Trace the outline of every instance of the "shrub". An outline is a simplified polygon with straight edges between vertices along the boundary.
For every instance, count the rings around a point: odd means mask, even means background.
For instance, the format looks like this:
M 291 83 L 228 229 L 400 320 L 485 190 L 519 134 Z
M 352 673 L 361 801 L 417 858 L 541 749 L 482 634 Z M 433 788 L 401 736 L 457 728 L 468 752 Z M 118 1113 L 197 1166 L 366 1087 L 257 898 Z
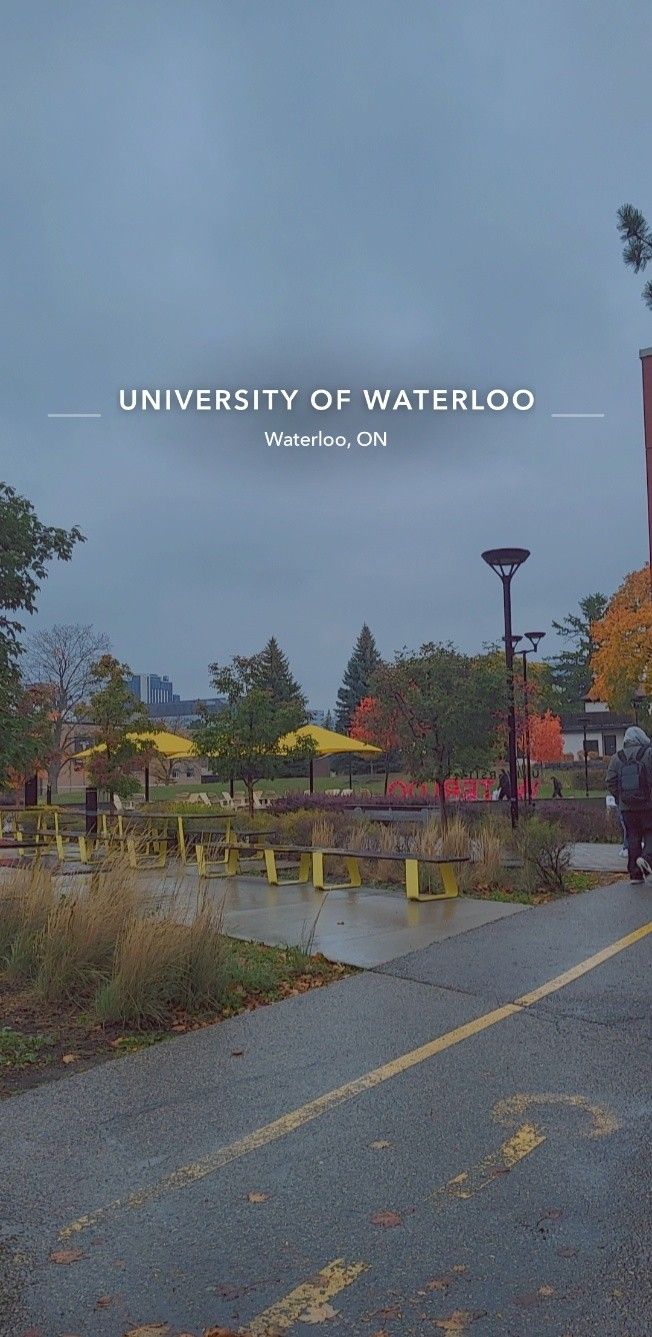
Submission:
M 543 889 L 560 894 L 568 891 L 567 875 L 570 869 L 570 850 L 567 833 L 559 823 L 547 821 L 535 815 L 524 817 L 514 835 L 517 851 L 523 861 L 523 879 L 529 892 Z

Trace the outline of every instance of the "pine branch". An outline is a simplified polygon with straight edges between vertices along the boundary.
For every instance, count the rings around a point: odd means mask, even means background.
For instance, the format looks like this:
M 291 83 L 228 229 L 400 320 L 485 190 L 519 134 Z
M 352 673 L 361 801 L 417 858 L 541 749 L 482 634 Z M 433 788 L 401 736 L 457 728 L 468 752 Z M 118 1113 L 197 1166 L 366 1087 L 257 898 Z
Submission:
M 642 213 L 632 205 L 627 204 L 618 209 L 617 220 L 617 228 L 620 236 L 625 244 L 623 250 L 623 258 L 626 265 L 632 268 L 637 273 L 644 269 L 652 259 L 652 234 Z

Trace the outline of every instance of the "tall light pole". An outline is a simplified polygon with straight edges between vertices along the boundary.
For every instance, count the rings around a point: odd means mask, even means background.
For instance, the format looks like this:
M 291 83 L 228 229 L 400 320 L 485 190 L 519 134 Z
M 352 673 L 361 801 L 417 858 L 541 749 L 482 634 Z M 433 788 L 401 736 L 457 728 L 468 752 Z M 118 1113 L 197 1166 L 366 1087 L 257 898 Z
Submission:
M 536 652 L 538 646 L 545 633 L 540 632 L 525 633 L 525 638 L 530 641 L 530 649 L 525 648 L 521 651 L 523 664 L 524 721 L 525 748 L 526 758 L 526 797 L 528 805 L 532 805 L 531 754 L 529 724 L 527 664 L 527 655 Z
M 587 725 L 585 717 L 583 720 L 583 749 L 584 765 L 585 787 L 585 795 L 588 800 L 589 794 L 588 760 L 587 733 Z
M 649 546 L 651 566 L 652 571 L 652 348 L 646 348 L 639 351 L 642 367 L 643 399 L 644 431 L 647 493 Z
M 516 827 L 518 820 L 518 785 L 514 696 L 513 651 L 511 605 L 511 582 L 515 573 L 530 555 L 529 550 L 518 548 L 499 548 L 482 552 L 482 558 L 501 579 L 503 590 L 504 622 L 504 636 L 508 697 L 508 741 L 510 784 L 510 803 L 512 827 Z

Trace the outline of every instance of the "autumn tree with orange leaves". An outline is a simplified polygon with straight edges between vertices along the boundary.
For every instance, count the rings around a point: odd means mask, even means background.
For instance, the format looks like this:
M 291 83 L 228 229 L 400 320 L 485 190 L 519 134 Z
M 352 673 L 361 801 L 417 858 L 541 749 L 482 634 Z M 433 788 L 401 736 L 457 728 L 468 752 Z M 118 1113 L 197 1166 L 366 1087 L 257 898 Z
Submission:
M 385 754 L 398 747 L 398 741 L 395 724 L 385 722 L 376 698 L 372 696 L 366 696 L 360 701 L 352 716 L 348 732 L 350 736 L 360 741 L 380 747 Z M 384 792 L 387 793 L 389 776 L 389 759 L 386 757 L 385 779 Z
M 561 761 L 563 757 L 563 738 L 560 718 L 553 714 L 552 710 L 547 710 L 543 715 L 532 715 L 529 721 L 530 749 L 533 761 L 540 764 L 549 764 Z
M 591 660 L 593 679 L 592 697 L 604 701 L 614 710 L 629 710 L 633 696 L 641 689 L 649 697 L 652 693 L 652 596 L 650 581 L 650 568 L 647 564 L 641 569 L 628 574 L 610 601 L 603 617 L 592 625 L 592 634 L 596 647 Z

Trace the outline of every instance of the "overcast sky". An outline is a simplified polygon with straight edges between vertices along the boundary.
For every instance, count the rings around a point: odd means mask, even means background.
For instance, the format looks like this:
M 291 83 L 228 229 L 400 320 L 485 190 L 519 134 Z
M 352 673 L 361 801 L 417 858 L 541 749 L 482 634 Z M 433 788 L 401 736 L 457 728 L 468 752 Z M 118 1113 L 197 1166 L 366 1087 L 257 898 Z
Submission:
M 617 206 L 631 200 L 651 219 L 650 90 L 652 8 L 647 0 L 497 0 L 447 4 L 426 0 L 68 0 L 8 0 L 3 12 L 2 143 L 5 236 L 2 477 L 30 497 L 47 523 L 81 524 L 89 542 L 43 586 L 38 623 L 92 621 L 134 671 L 168 673 L 183 696 L 208 692 L 208 662 L 253 651 L 275 633 L 316 708 L 331 705 L 360 625 L 368 621 L 383 653 L 441 638 L 470 651 L 501 635 L 500 587 L 478 556 L 486 546 L 517 543 L 533 553 L 514 585 L 515 630 L 546 629 L 589 591 L 612 589 L 647 556 L 639 348 L 652 345 L 652 317 L 639 296 L 645 279 L 623 268 L 615 225 Z M 116 405 L 121 386 L 295 387 L 384 386 L 532 386 L 538 398 L 535 413 L 386 415 L 386 451 L 268 450 L 264 429 L 342 430 L 342 422 L 321 415 L 123 414 Z M 96 420 L 47 419 L 49 411 L 100 411 Z M 562 411 L 605 413 L 604 419 L 553 419 Z M 370 423 L 351 410 L 347 433 Z

